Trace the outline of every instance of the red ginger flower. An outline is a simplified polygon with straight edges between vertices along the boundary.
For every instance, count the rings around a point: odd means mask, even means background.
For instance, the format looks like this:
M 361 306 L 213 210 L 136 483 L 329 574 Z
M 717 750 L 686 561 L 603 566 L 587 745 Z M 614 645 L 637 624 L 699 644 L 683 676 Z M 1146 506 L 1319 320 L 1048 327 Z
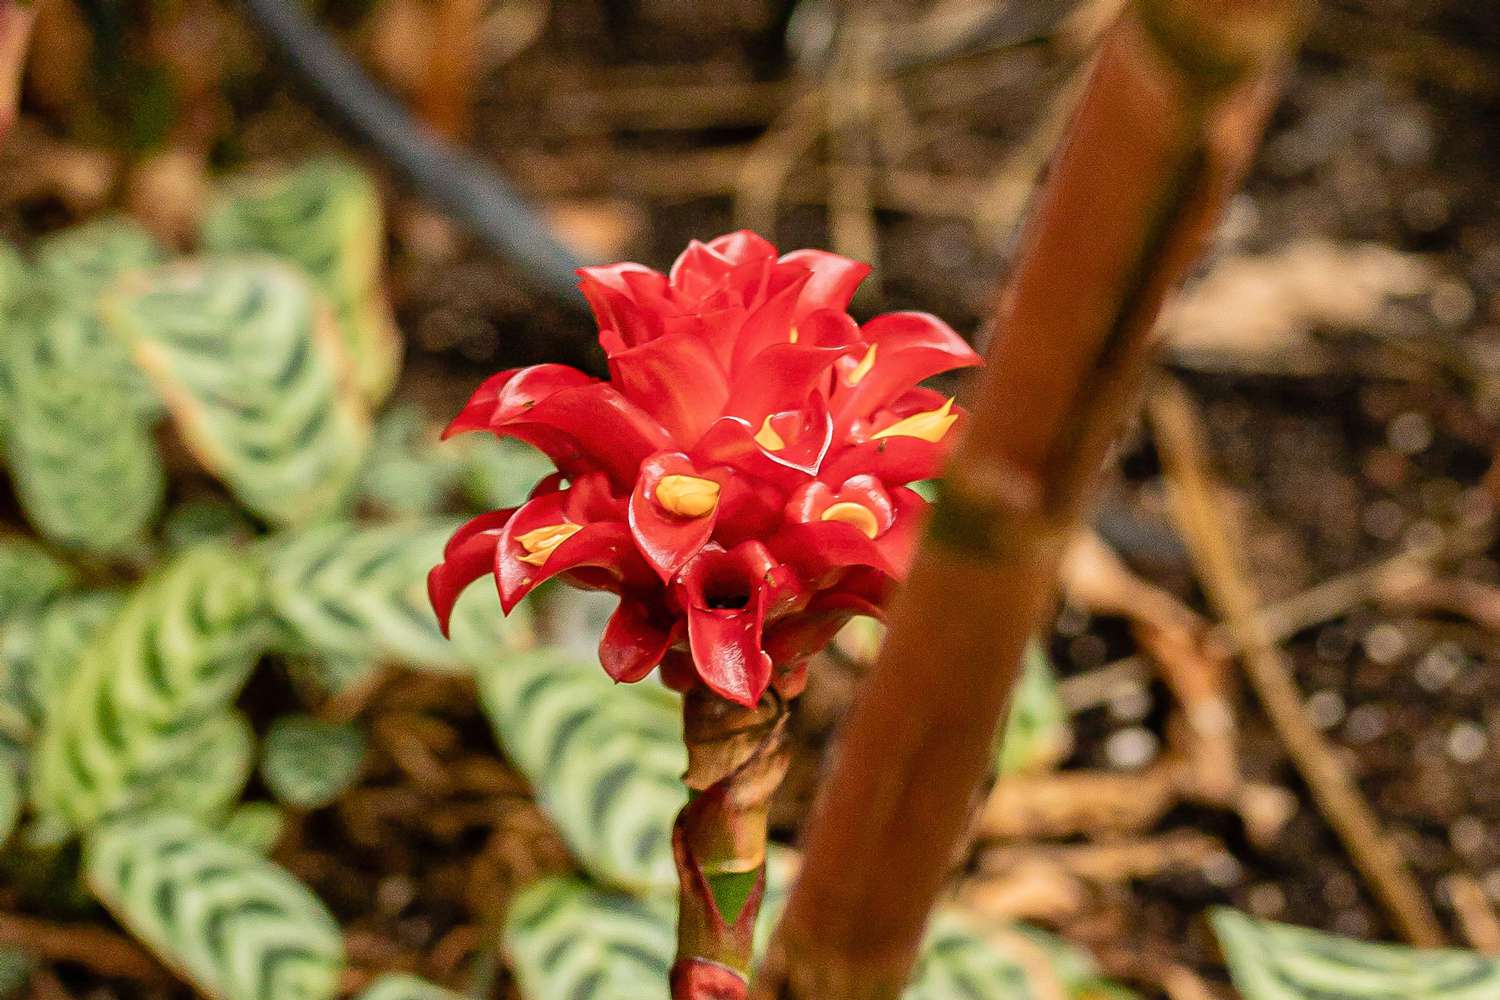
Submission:
M 970 347 L 940 319 L 921 313 L 887 313 L 859 327 L 845 310 L 867 266 L 813 249 L 783 255 L 754 233 L 740 232 L 688 246 L 667 276 L 633 263 L 581 269 L 582 288 L 598 321 L 612 379 L 603 382 L 560 364 L 501 371 L 482 384 L 444 435 L 477 430 L 526 441 L 550 456 L 559 471 L 541 481 L 523 506 L 481 515 L 456 532 L 428 580 L 431 601 L 445 629 L 458 594 L 479 576 L 493 572 L 506 613 L 542 581 L 560 575 L 578 587 L 607 590 L 621 598 L 599 645 L 602 665 L 616 681 L 638 681 L 656 667 L 679 689 L 701 683 L 729 700 L 753 707 L 773 680 L 788 695 L 801 683 L 803 662 L 854 614 L 878 614 L 891 586 L 904 575 L 926 504 L 907 484 L 936 474 L 962 412 L 950 399 L 916 384 L 940 372 L 981 363 Z

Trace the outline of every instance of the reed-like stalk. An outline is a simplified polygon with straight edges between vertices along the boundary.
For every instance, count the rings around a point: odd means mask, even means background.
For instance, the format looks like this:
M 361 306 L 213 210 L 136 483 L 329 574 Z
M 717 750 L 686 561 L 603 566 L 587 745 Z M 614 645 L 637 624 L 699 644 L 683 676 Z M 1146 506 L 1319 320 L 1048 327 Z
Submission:
M 947 469 L 940 497 L 906 586 L 894 605 L 887 642 L 846 723 L 842 749 L 809 823 L 803 871 L 751 995 L 766 1000 L 872 1000 L 899 997 L 988 763 L 994 730 L 1006 706 L 1024 646 L 1049 605 L 1060 554 L 1114 438 L 1133 410 L 1150 355 L 1149 335 L 1163 297 L 1185 270 L 1253 154 L 1299 19 L 1294 0 L 1138 0 L 1108 33 L 1022 241 L 1018 264 L 999 298 L 990 358 L 967 432 Z
M 0 0 L 0 142 L 5 140 L 17 115 L 24 62 L 34 20 L 34 7 L 30 0 Z

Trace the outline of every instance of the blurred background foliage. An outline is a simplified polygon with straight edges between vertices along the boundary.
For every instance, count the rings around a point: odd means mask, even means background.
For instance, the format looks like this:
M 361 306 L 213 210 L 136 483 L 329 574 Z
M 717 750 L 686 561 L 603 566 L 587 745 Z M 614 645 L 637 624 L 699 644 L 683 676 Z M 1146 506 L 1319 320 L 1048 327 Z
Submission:
M 174 997 L 252 998 L 637 997 L 659 994 L 671 950 L 667 832 L 681 795 L 674 697 L 653 683 L 614 689 L 593 662 L 602 614 L 586 597 L 545 589 L 504 622 L 483 585 L 463 600 L 451 644 L 429 616 L 421 578 L 461 516 L 517 502 L 545 468 L 534 452 L 474 438 L 437 444 L 437 427 L 482 375 L 502 366 L 590 358 L 577 311 L 528 291 L 521 275 L 372 154 L 347 146 L 234 5 L 208 0 L 41 0 L 20 120 L 0 160 L 0 450 L 9 487 L 0 501 L 0 997 Z M 1479 0 L 1339 0 L 1322 4 L 1255 173 L 1216 237 L 1208 265 L 1163 321 L 1167 364 L 1205 404 L 1218 460 L 1253 524 L 1256 582 L 1286 613 L 1288 650 L 1311 711 L 1428 882 L 1453 940 L 1499 951 L 1500 799 L 1494 598 L 1500 577 L 1488 536 L 1500 353 L 1500 203 L 1493 172 L 1500 16 Z M 923 307 L 975 332 L 1112 0 L 1057 3 L 464 0 L 332 0 L 302 6 L 427 126 L 498 166 L 580 258 L 666 264 L 687 240 L 747 224 L 789 246 L 819 244 L 877 265 L 856 310 Z M 1350 996 L 1485 998 L 1497 991 L 1494 961 L 1460 951 L 1431 957 L 1346 940 L 1387 936 L 1383 920 L 1200 618 L 1158 617 L 1160 594 L 1201 607 L 1148 431 L 1129 439 L 1095 528 L 1124 561 L 1123 578 L 1092 563 L 1032 655 L 950 907 L 936 923 L 910 997 L 1090 997 L 1231 996 L 1223 960 L 1247 1000 Z M 880 640 L 874 623 L 856 622 L 819 662 L 796 724 L 797 760 L 772 820 L 791 844 L 854 684 Z M 1345 603 L 1306 610 L 1320 582 L 1461 535 L 1482 537 L 1435 563 L 1435 580 L 1465 585 L 1443 601 L 1357 588 Z M 1191 721 L 1228 704 L 1234 726 L 1205 738 Z M 797 859 L 777 854 L 778 895 Z

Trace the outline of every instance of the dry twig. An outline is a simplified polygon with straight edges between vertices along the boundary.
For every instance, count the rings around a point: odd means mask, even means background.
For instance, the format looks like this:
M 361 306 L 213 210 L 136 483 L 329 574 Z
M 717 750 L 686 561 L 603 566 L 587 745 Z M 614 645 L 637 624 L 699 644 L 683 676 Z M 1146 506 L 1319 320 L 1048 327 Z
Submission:
M 1479 953 L 1492 956 L 1500 954 L 1500 920 L 1483 889 L 1474 878 L 1466 874 L 1454 874 L 1446 880 L 1445 885 L 1463 934 L 1470 946 Z
M 1413 944 L 1430 947 L 1443 944 L 1443 934 L 1429 904 L 1393 843 L 1381 831 L 1380 823 L 1340 760 L 1309 718 L 1286 662 L 1255 616 L 1259 600 L 1243 562 L 1244 530 L 1229 506 L 1218 497 L 1208 465 L 1204 433 L 1192 402 L 1176 383 L 1165 383 L 1149 398 L 1149 412 L 1172 492 L 1173 508 L 1205 588 L 1242 653 L 1244 669 L 1271 722 L 1319 806 L 1400 931 Z
M 94 925 L 65 925 L 14 914 L 0 914 L 0 946 L 24 949 L 30 956 L 44 961 L 77 963 L 102 976 L 129 979 L 150 983 L 161 983 L 171 980 L 166 971 L 150 954 L 123 936 Z

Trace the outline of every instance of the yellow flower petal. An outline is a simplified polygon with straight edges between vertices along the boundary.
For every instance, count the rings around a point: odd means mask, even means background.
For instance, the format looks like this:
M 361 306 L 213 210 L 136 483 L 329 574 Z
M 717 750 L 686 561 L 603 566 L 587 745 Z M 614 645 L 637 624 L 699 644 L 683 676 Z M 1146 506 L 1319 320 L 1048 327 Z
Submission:
M 875 364 L 878 345 L 871 345 L 859 363 L 850 373 L 846 380 L 849 386 L 856 386 L 871 371 Z
M 536 566 L 542 566 L 558 546 L 578 531 L 582 529 L 582 525 L 566 522 L 537 528 L 516 537 L 516 541 L 525 549 L 527 554 L 519 557 L 520 561 Z
M 872 435 L 872 440 L 898 436 L 909 436 L 935 443 L 941 439 L 958 419 L 958 415 L 951 413 L 953 399 L 949 398 L 940 408 L 914 414 Z
M 767 415 L 759 430 L 754 437 L 755 442 L 763 448 L 769 451 L 781 451 L 787 444 L 771 424 L 771 415 Z
M 681 516 L 694 518 L 703 516 L 714 510 L 718 502 L 720 491 L 720 485 L 712 480 L 686 475 L 675 474 L 662 477 L 655 487 L 655 499 L 660 506 L 671 513 Z
M 855 502 L 844 501 L 832 504 L 820 515 L 823 521 L 836 521 L 852 525 L 857 528 L 872 540 L 880 533 L 875 514 L 863 505 Z

